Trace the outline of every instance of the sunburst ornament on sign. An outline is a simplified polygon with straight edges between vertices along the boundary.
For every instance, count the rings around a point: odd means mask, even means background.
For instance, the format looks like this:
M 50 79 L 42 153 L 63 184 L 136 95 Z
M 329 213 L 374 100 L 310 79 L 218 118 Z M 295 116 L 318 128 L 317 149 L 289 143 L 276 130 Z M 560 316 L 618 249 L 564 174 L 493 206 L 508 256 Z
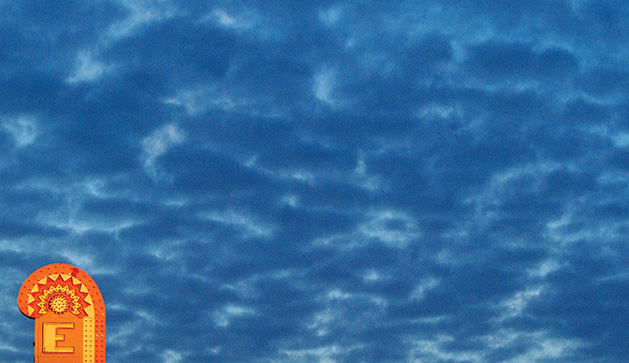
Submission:
M 27 315 L 34 318 L 50 312 L 57 314 L 61 314 L 68 312 L 79 317 L 94 316 L 94 309 L 92 305 L 92 298 L 88 290 L 80 280 L 68 274 L 53 274 L 39 280 L 32 288 L 27 295 Z
M 72 290 L 67 286 L 63 286 L 59 284 L 56 286 L 51 286 L 48 290 L 44 290 L 42 295 L 39 296 L 40 302 L 36 305 L 40 307 L 39 314 L 45 314 L 49 310 L 57 314 L 61 314 L 69 310 L 75 315 L 80 315 L 79 309 L 82 306 L 80 302 L 81 296 L 77 296 L 74 290 Z

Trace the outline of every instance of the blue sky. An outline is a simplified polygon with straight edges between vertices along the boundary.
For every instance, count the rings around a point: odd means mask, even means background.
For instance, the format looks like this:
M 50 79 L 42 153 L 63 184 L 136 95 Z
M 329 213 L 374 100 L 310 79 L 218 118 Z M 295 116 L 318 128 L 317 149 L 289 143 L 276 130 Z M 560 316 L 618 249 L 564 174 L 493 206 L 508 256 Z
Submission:
M 19 313 L 15 299 L 20 285 L 33 270 L 50 263 L 66 262 L 87 271 L 101 287 L 108 309 L 108 361 L 113 362 L 624 362 L 629 354 L 629 261 L 627 245 L 629 234 L 629 8 L 624 1 L 567 0 L 283 1 L 66 0 L 61 2 L 0 0 L 0 263 L 4 277 L 0 285 L 0 362 L 32 362 L 32 322 Z

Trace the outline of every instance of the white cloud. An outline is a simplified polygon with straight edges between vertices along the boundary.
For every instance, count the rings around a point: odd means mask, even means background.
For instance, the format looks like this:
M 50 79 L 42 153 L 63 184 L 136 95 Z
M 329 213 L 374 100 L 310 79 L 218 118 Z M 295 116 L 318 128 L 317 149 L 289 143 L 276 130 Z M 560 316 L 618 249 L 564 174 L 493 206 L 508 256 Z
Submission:
M 310 171 L 298 168 L 296 169 L 289 169 L 273 170 L 259 164 L 256 156 L 254 156 L 242 161 L 241 160 L 242 165 L 259 173 L 261 173 L 267 176 L 275 179 L 296 181 L 312 185 L 318 181 L 319 176 Z
M 557 261 L 553 259 L 547 259 L 540 263 L 538 267 L 528 270 L 529 276 L 533 277 L 544 278 L 549 274 L 562 268 L 564 266 Z
M 347 347 L 342 347 L 335 344 L 307 349 L 284 349 L 280 351 L 282 355 L 281 361 L 290 362 L 300 362 L 334 363 L 344 361 L 343 357 L 352 351 L 362 347 L 361 345 L 356 345 Z
M 249 30 L 257 26 L 259 20 L 255 14 L 251 10 L 241 11 L 238 13 L 234 13 L 224 9 L 215 9 L 209 14 L 203 20 L 212 22 L 221 27 L 232 30 L 239 31 Z
M 107 344 L 111 346 L 116 346 L 121 348 L 128 353 L 133 353 L 138 351 L 141 349 L 141 345 L 130 343 L 139 340 L 138 332 L 142 332 L 143 338 L 152 337 L 154 336 L 154 332 L 148 331 L 144 325 L 136 320 L 129 321 L 126 321 L 120 324 L 114 329 L 107 329 Z M 107 310 L 110 311 L 110 304 L 107 304 Z
M 107 178 L 101 177 L 89 177 L 69 184 L 68 183 L 46 178 L 32 178 L 20 184 L 16 187 L 20 190 L 42 192 L 46 192 L 58 195 L 62 194 L 74 196 L 79 194 L 100 199 L 126 197 L 128 196 L 119 194 L 107 190 L 110 182 Z
M 514 198 L 519 198 L 523 195 L 534 195 L 547 187 L 547 176 L 551 173 L 559 169 L 565 168 L 569 171 L 574 171 L 570 165 L 564 165 L 554 162 L 541 162 L 522 165 L 517 165 L 498 172 L 491 177 L 483 190 L 465 199 L 464 203 L 475 206 L 476 222 L 476 226 L 486 226 L 491 224 L 497 216 L 502 205 Z
M 182 240 L 169 240 L 161 241 L 155 245 L 147 246 L 147 253 L 156 257 L 163 260 L 168 261 L 176 260 L 181 258 L 183 248 L 181 247 L 188 241 Z
M 257 217 L 241 211 L 229 210 L 224 211 L 209 211 L 200 213 L 199 217 L 234 227 L 239 230 L 244 238 L 258 237 L 263 238 L 268 238 L 272 237 L 276 229 L 274 225 L 261 220 Z
M 327 245 L 334 246 L 341 249 L 348 249 L 355 248 L 371 241 L 376 241 L 395 248 L 404 248 L 422 236 L 422 234 L 416 221 L 413 217 L 402 211 L 390 210 L 376 210 L 367 213 L 365 221 L 357 226 L 352 232 L 323 237 L 317 239 L 313 241 L 313 245 Z
M 76 234 L 82 234 L 88 232 L 99 232 L 110 233 L 115 235 L 121 231 L 141 222 L 132 217 L 112 214 L 105 215 L 92 213 L 83 209 L 84 197 L 78 193 L 66 195 L 63 205 L 56 209 L 52 210 L 40 210 L 36 217 L 36 221 L 44 225 L 52 226 Z
M 624 184 L 625 186 L 629 186 L 629 172 L 619 171 L 607 171 L 602 173 L 597 179 L 597 183 L 603 187 L 611 187 L 617 185 Z
M 315 98 L 331 107 L 335 107 L 339 105 L 339 101 L 337 97 L 335 97 L 334 90 L 336 86 L 336 81 L 337 75 L 335 71 L 329 68 L 325 68 L 314 75 L 313 86 L 312 90 Z
M 35 117 L 23 115 L 21 116 L 4 118 L 2 122 L 2 129 L 13 137 L 18 147 L 26 146 L 32 144 L 38 136 L 38 121 Z
M 50 226 L 78 235 L 90 232 L 107 233 L 116 236 L 120 232 L 128 228 L 142 223 L 142 219 L 132 215 L 90 211 L 84 208 L 85 202 L 89 201 L 121 198 L 129 200 L 128 195 L 108 191 L 109 181 L 105 178 L 90 177 L 71 183 L 43 178 L 36 178 L 27 180 L 15 186 L 16 190 L 28 193 L 45 193 L 54 199 L 59 200 L 60 204 L 48 208 L 43 207 L 31 214 L 28 223 L 35 223 L 42 226 Z
M 618 148 L 624 149 L 629 148 L 629 132 L 625 131 L 621 131 L 623 132 L 618 132 L 611 135 L 611 138 L 615 146 Z
M 155 313 L 149 312 L 145 310 L 139 309 L 140 310 L 135 310 L 134 315 L 135 315 L 140 318 L 145 322 L 147 322 L 152 325 L 165 325 L 163 319 L 159 318 L 158 317 Z
M 288 206 L 292 208 L 298 208 L 300 205 L 300 197 L 294 194 L 286 194 L 280 199 L 281 203 Z
M 325 10 L 320 10 L 318 14 L 319 20 L 323 22 L 326 26 L 332 26 L 339 22 L 343 15 L 343 9 L 341 5 L 337 6 L 333 6 Z
M 604 124 L 605 125 L 600 125 L 588 129 L 589 133 L 608 139 L 617 148 L 621 149 L 625 149 L 629 148 L 629 131 L 621 130 L 612 130 L 608 125 Z
M 319 294 L 315 299 L 323 306 L 320 310 L 312 315 L 308 320 L 306 327 L 319 337 L 333 336 L 335 331 L 344 330 L 351 326 L 354 328 L 370 323 L 368 322 L 375 318 L 373 307 L 377 310 L 377 314 L 381 314 L 390 302 L 384 297 L 378 294 L 362 293 L 357 293 L 343 290 L 339 288 L 333 288 Z M 356 312 L 351 309 L 358 304 L 363 307 L 370 306 L 371 308 L 366 308 L 368 312 Z
M 412 347 L 409 352 L 408 357 L 408 362 L 418 363 L 423 362 L 437 362 L 441 361 L 456 362 L 483 362 L 483 354 L 479 352 L 469 351 L 457 351 L 453 352 L 441 346 L 444 344 L 454 340 L 453 336 L 445 335 L 440 335 L 430 339 L 418 339 L 411 342 Z
M 369 174 L 365 156 L 361 154 L 359 158 L 358 158 L 354 173 L 357 179 L 357 184 L 361 187 L 369 191 L 376 191 L 382 188 L 383 183 L 381 177 L 374 175 Z
M 112 24 L 108 30 L 108 35 L 114 40 L 132 35 L 137 29 L 148 24 L 165 20 L 176 16 L 180 13 L 175 3 L 170 0 L 118 0 L 118 2 L 129 10 L 129 15 L 125 20 Z
M 251 157 L 241 160 L 241 164 L 245 167 L 274 179 L 294 181 L 310 185 L 314 185 L 321 182 L 327 181 L 337 183 L 349 184 L 360 188 L 369 192 L 375 192 L 387 187 L 382 177 L 370 171 L 368 166 L 366 154 L 360 154 L 353 169 L 340 168 L 336 169 L 329 168 L 324 170 L 314 167 L 314 170 L 308 170 L 300 166 L 282 169 L 271 169 L 258 162 L 258 156 Z M 321 140 L 311 140 L 310 137 L 305 137 L 301 140 L 304 144 L 313 143 L 318 148 L 334 149 L 335 145 L 330 145 Z M 295 208 L 299 203 L 299 197 L 292 195 L 287 195 L 280 201 Z
M 70 263 L 75 264 L 73 265 L 81 266 L 85 269 L 91 271 L 89 272 L 93 274 L 94 260 L 92 256 L 69 249 L 66 249 L 62 251 L 58 251 L 58 253 L 68 259 Z
M 409 297 L 413 300 L 420 300 L 424 299 L 425 293 L 429 290 L 433 289 L 441 284 L 441 278 L 432 277 L 428 277 L 420 282 L 413 291 Z
M 576 220 L 566 219 L 563 217 L 557 220 L 549 222 L 546 226 L 546 236 L 553 240 L 561 245 L 581 241 L 597 241 L 608 242 L 619 241 L 626 237 L 626 231 L 629 226 L 629 221 L 611 222 L 603 222 L 591 224 L 581 219 Z
M 232 113 L 243 113 L 256 116 L 278 117 L 286 114 L 286 109 L 276 104 L 266 96 L 258 94 L 253 95 L 235 90 L 231 90 L 228 83 L 214 83 L 206 85 L 201 85 L 194 87 L 182 89 L 178 91 L 173 95 L 162 100 L 166 104 L 183 107 L 187 114 L 193 117 L 210 110 L 219 110 Z
M 573 351 L 577 349 L 582 345 L 580 341 L 567 339 L 553 338 L 549 338 L 546 331 L 522 332 L 509 329 L 507 330 L 499 330 L 494 333 L 483 338 L 489 350 L 503 350 L 508 347 L 525 345 L 529 347 L 514 357 L 504 362 L 508 363 L 522 363 L 548 361 L 570 361 L 569 356 Z
M 20 253 L 24 253 L 31 247 L 27 245 L 26 246 L 25 241 L 15 240 L 1 239 L 0 242 L 0 251 L 7 251 Z
M 542 287 L 537 287 L 533 288 L 529 288 L 523 291 L 518 292 L 514 294 L 515 295 L 508 299 L 502 303 L 506 310 L 502 316 L 500 320 L 506 319 L 513 318 L 521 315 L 524 310 L 527 306 L 530 301 L 538 297 L 542 291 Z
M 273 271 L 269 273 L 258 273 L 248 277 L 239 280 L 233 283 L 222 283 L 220 288 L 237 294 L 244 298 L 250 299 L 254 299 L 259 296 L 259 281 L 264 280 L 278 280 L 283 282 L 281 283 L 292 283 L 297 279 L 300 274 L 292 270 L 281 270 L 277 271 Z
M 168 349 L 163 352 L 162 352 L 161 356 L 163 363 L 179 363 L 183 361 L 186 356 L 186 352 L 181 352 L 170 349 Z
M 359 235 L 365 238 L 378 240 L 385 244 L 395 247 L 404 248 L 411 242 L 421 236 L 418 225 L 414 218 L 402 211 L 388 210 L 383 210 L 370 213 L 368 220 L 359 226 L 357 231 Z
M 339 311 L 335 309 L 328 308 L 323 311 L 315 314 L 312 319 L 312 321 L 308 324 L 308 328 L 316 332 L 316 335 L 320 337 L 328 335 L 331 327 L 337 320 L 342 319 L 342 315 Z
M 157 130 L 147 137 L 142 140 L 142 146 L 143 152 L 141 157 L 144 168 L 151 176 L 155 177 L 159 174 L 155 163 L 158 158 L 168 152 L 173 147 L 184 142 L 186 138 L 184 132 L 174 124 L 168 124 Z
M 116 234 L 125 229 L 135 226 L 138 222 L 132 218 L 128 218 L 112 216 L 105 216 L 91 215 L 81 210 L 80 205 L 75 208 L 65 209 L 60 211 L 48 212 L 40 212 L 37 219 L 43 224 L 53 226 L 60 229 L 69 231 L 75 234 L 83 234 L 87 232 L 102 232 Z
M 433 103 L 424 106 L 418 111 L 417 116 L 422 119 L 446 119 L 452 117 L 463 117 L 463 112 L 462 108 L 458 105 L 452 105 Z
M 237 25 L 236 19 L 228 14 L 223 10 L 214 10 L 213 14 L 217 21 L 222 25 L 227 27 L 231 27 L 239 25 L 238 23 Z
M 93 82 L 98 80 L 108 72 L 111 71 L 112 67 L 105 64 L 95 58 L 93 52 L 85 51 L 80 51 L 76 58 L 74 72 L 65 80 L 69 83 Z
M 91 200 L 99 200 L 115 198 L 126 198 L 126 196 L 110 194 L 106 191 L 109 180 L 102 178 L 89 178 L 71 183 L 67 183 L 46 179 L 31 179 L 17 185 L 16 189 L 25 192 L 45 193 L 62 203 L 49 208 L 40 208 L 31 215 L 29 222 L 44 226 L 51 226 L 75 234 L 82 234 L 88 232 L 102 232 L 116 235 L 123 230 L 143 222 L 135 216 L 124 214 L 93 212 L 84 208 L 85 202 Z
M 385 275 L 378 271 L 373 269 L 369 269 L 362 274 L 362 279 L 364 284 L 365 282 L 366 284 L 378 282 L 389 278 L 389 276 Z
M 6 343 L 0 343 L 0 351 L 7 351 L 15 353 L 21 350 L 16 347 Z
M 164 100 L 164 103 L 183 107 L 188 115 L 195 116 L 210 109 L 219 109 L 225 111 L 234 111 L 247 106 L 249 101 L 240 97 L 236 98 L 227 93 L 224 88 L 217 85 L 212 85 L 208 86 L 202 86 L 191 89 L 182 90 L 176 93 L 175 95 Z
M 285 25 L 279 19 L 268 13 L 263 15 L 258 8 L 232 4 L 228 2 L 219 7 L 214 8 L 206 15 L 201 18 L 198 23 L 207 23 L 225 30 L 233 32 L 237 35 L 252 38 L 262 42 L 276 41 L 284 37 L 286 32 Z
M 346 301 L 359 300 L 368 302 L 376 306 L 383 307 L 388 305 L 388 301 L 381 296 L 372 294 L 361 294 L 347 292 L 337 288 L 335 288 L 326 292 L 320 299 L 328 303 L 333 302 Z
M 214 321 L 216 325 L 223 328 L 228 327 L 233 319 L 245 316 L 251 315 L 255 315 L 256 311 L 252 308 L 249 307 L 231 304 L 228 304 L 214 313 Z
M 506 362 L 507 363 L 525 363 L 546 361 L 550 359 L 562 361 L 570 361 L 561 358 L 569 354 L 580 346 L 577 342 L 565 339 L 558 339 L 546 338 L 536 342 L 535 346 L 524 353 Z

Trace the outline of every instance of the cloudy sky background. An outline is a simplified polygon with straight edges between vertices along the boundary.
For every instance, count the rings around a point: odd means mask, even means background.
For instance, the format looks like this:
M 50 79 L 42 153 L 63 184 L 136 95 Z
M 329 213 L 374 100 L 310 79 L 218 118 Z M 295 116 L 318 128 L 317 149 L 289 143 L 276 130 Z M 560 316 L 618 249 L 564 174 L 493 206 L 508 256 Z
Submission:
M 36 268 L 61 261 L 81 267 L 98 282 L 108 307 L 108 362 L 623 362 L 629 354 L 629 260 L 627 242 L 629 235 L 629 7 L 625 1 L 552 0 L 296 1 L 0 0 L 0 264 L 4 278 L 0 283 L 0 362 L 32 362 L 33 323 L 18 312 L 15 298 L 21 284 Z

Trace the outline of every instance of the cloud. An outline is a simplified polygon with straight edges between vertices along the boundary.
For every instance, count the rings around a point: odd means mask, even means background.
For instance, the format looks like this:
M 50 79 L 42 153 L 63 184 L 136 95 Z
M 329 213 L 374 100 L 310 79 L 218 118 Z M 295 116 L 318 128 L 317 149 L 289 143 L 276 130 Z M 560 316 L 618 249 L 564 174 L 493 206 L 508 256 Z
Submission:
M 308 361 L 312 360 L 323 363 L 329 363 L 336 362 L 346 356 L 352 349 L 352 347 L 341 347 L 337 345 L 331 345 L 314 348 L 306 349 L 290 349 L 282 350 L 280 357 L 280 359 L 288 359 L 288 362 L 297 362 L 306 360 Z
M 154 2 L 143 0 L 118 0 L 119 3 L 128 10 L 128 16 L 123 20 L 111 24 L 107 32 L 110 37 L 117 39 L 133 35 L 136 30 L 142 26 L 146 26 L 152 23 L 162 21 L 178 15 L 177 7 L 169 0 L 161 0 Z
M 93 82 L 97 81 L 111 70 L 112 68 L 95 59 L 93 54 L 90 52 L 80 52 L 77 57 L 75 69 L 72 75 L 67 78 L 67 82 L 73 84 L 85 82 Z
M 255 314 L 254 310 L 250 308 L 234 305 L 227 305 L 218 311 L 214 313 L 214 320 L 216 325 L 220 327 L 225 328 L 229 326 L 232 319 L 236 319 L 239 317 Z
M 529 300 L 537 298 L 540 294 L 542 289 L 539 287 L 535 288 L 530 288 L 525 291 L 518 292 L 512 297 L 506 300 L 504 303 L 506 310 L 504 315 L 502 318 L 506 319 L 515 317 L 523 313 Z
M 224 28 L 236 31 L 246 31 L 251 29 L 257 27 L 259 20 L 253 11 L 242 11 L 238 13 L 231 13 L 224 9 L 217 8 L 204 18 L 207 21 L 212 21 L 217 25 Z
M 315 97 L 319 100 L 333 107 L 336 103 L 335 99 L 331 96 L 334 88 L 335 74 L 332 70 L 323 70 L 315 75 L 314 79 L 313 92 Z
M 373 213 L 369 221 L 358 227 L 359 233 L 367 238 L 374 238 L 388 245 L 396 245 L 400 247 L 404 247 L 412 241 L 421 236 L 416 223 L 413 218 L 403 213 L 392 211 L 382 211 Z
M 14 139 L 18 147 L 28 146 L 34 142 L 39 134 L 38 127 L 38 122 L 37 118 L 30 116 L 18 116 L 16 117 L 6 117 L 2 122 L 2 126 L 5 132 L 9 133 Z
M 265 100 L 231 91 L 223 84 L 215 84 L 208 86 L 201 86 L 186 90 L 177 91 L 176 95 L 164 99 L 165 104 L 180 106 L 184 108 L 187 114 L 193 117 L 197 117 L 211 111 L 219 110 L 224 112 L 257 116 L 277 117 L 282 116 L 284 112 L 278 107 L 266 104 Z
M 369 212 L 363 222 L 359 224 L 353 232 L 348 234 L 335 235 L 318 239 L 313 243 L 316 245 L 324 245 L 334 246 L 340 248 L 355 248 L 375 241 L 391 247 L 400 248 L 404 248 L 412 243 L 416 243 L 421 237 L 421 232 L 414 218 L 401 211 L 387 210 Z
M 436 339 L 430 340 L 418 340 L 413 342 L 413 345 L 409 353 L 408 360 L 413 362 L 425 360 L 462 362 L 478 362 L 482 361 L 482 354 L 475 352 L 449 352 L 448 350 L 441 347 L 443 343 L 454 340 L 454 337 L 448 336 L 440 336 Z
M 256 217 L 232 210 L 229 210 L 224 212 L 213 211 L 201 213 L 201 217 L 208 220 L 236 228 L 236 229 L 241 231 L 243 238 L 249 238 L 253 237 L 264 238 L 272 238 L 276 227 L 272 226 Z
M 332 26 L 339 22 L 343 15 L 343 7 L 339 5 L 333 6 L 324 10 L 319 10 L 318 15 L 319 19 L 325 24 L 329 26 Z
M 147 173 L 152 176 L 155 177 L 159 175 L 158 167 L 154 164 L 158 158 L 168 152 L 173 147 L 184 142 L 186 138 L 184 132 L 174 124 L 168 124 L 157 130 L 142 140 L 142 150 L 143 152 L 141 158 L 143 166 Z
M 557 339 L 543 339 L 542 341 L 538 341 L 536 347 L 532 348 L 518 356 L 509 360 L 508 362 L 523 362 L 521 363 L 544 359 L 560 359 L 563 357 L 570 357 L 572 351 L 579 347 L 579 344 L 573 341 Z
M 162 358 L 164 363 L 177 363 L 182 362 L 185 356 L 185 354 L 183 354 L 174 350 L 168 349 L 162 353 Z

